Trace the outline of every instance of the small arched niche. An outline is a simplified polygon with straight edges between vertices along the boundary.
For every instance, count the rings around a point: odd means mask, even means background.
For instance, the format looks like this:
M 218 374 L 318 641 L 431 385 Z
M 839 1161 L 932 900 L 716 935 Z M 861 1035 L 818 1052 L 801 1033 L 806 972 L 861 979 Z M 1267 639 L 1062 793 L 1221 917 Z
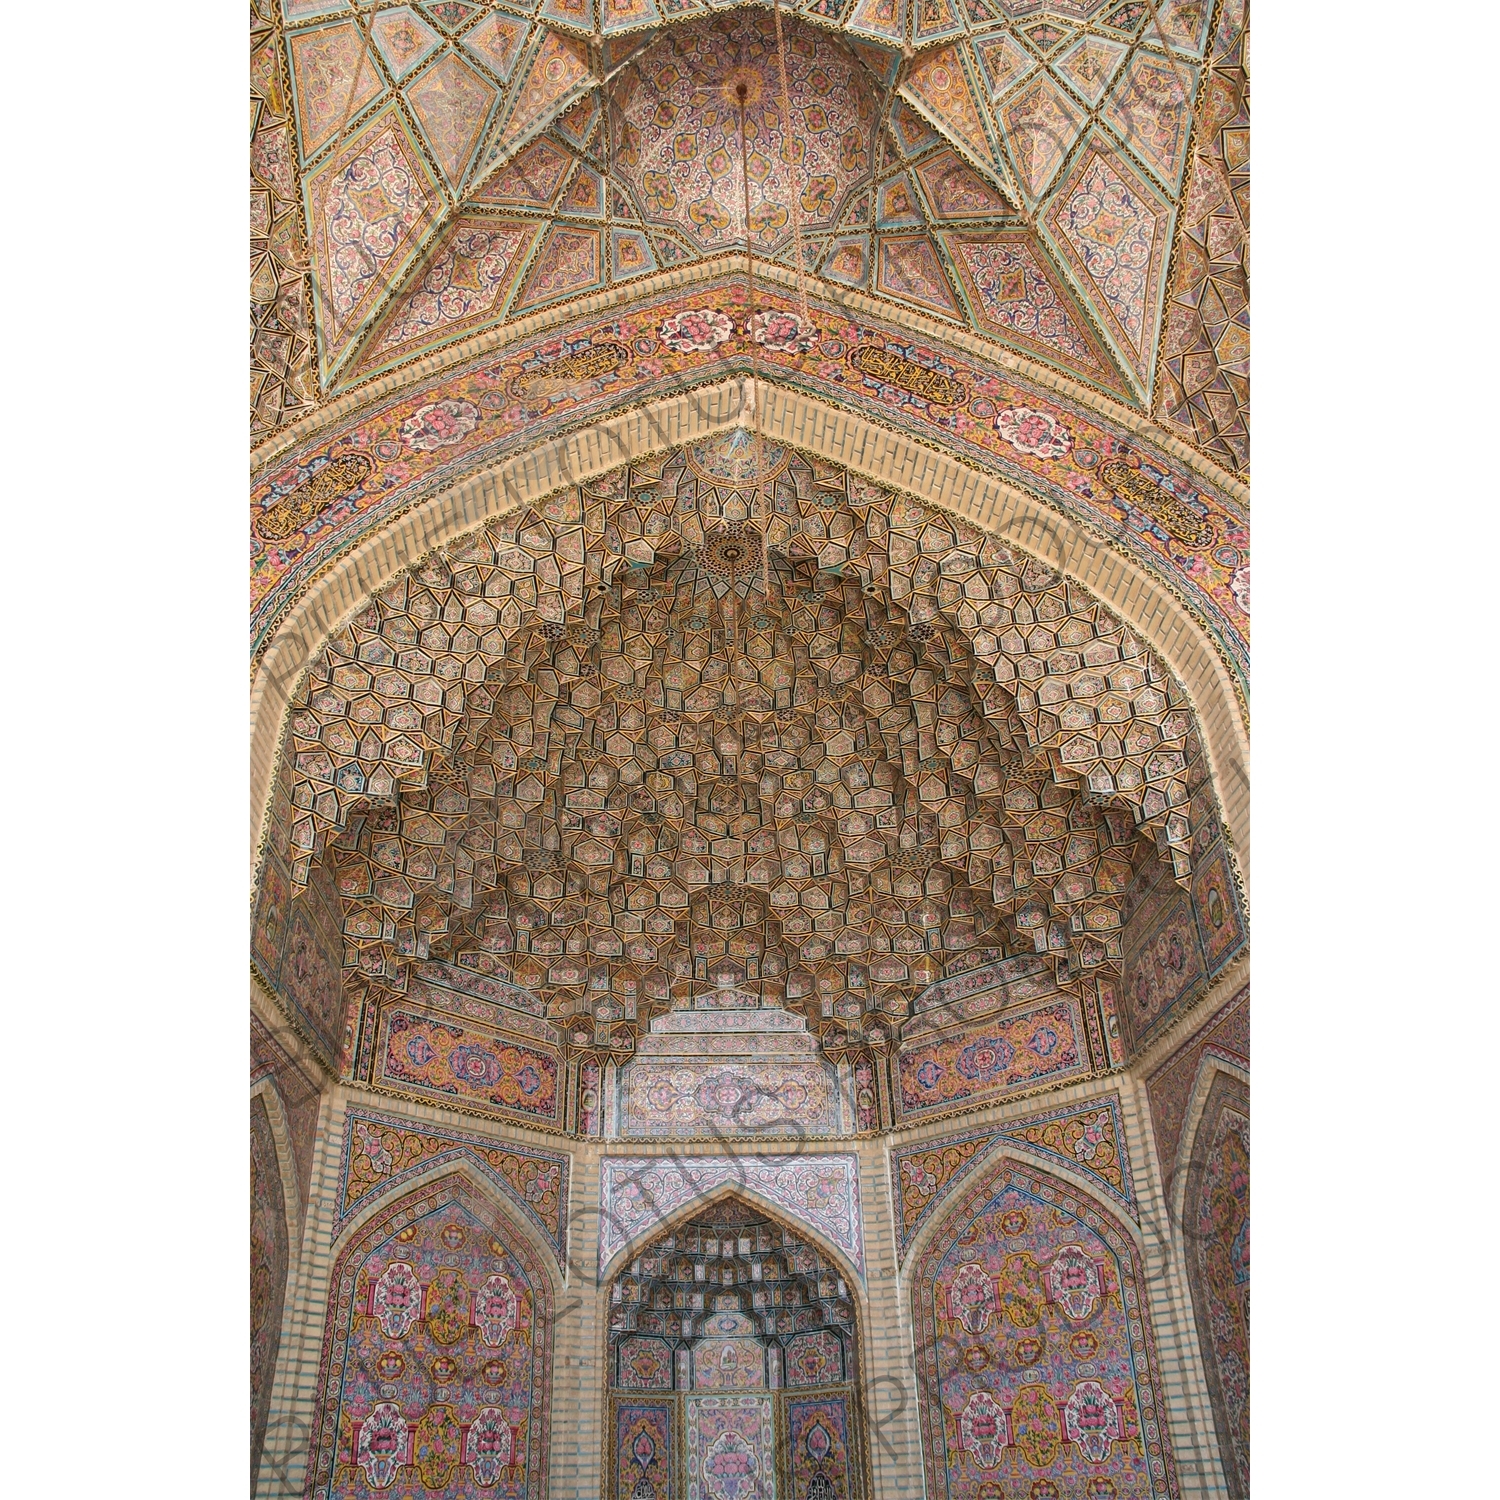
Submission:
M 733 1496 L 737 1500 L 865 1500 L 865 1483 L 856 1299 L 835 1259 L 810 1236 L 738 1197 L 728 1197 L 675 1224 L 622 1267 L 608 1287 L 608 1446 L 609 1500 L 664 1500 L 688 1494 Z

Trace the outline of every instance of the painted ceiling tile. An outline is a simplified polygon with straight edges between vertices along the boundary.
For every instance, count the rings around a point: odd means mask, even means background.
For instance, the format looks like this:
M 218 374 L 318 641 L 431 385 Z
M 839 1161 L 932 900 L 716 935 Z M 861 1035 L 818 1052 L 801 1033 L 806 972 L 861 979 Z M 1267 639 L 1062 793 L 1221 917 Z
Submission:
M 1029 69 L 1035 66 L 1035 61 L 1007 32 L 996 36 L 979 40 L 974 44 L 993 98 L 997 98 L 1022 78 Z
M 655 0 L 603 0 L 603 16 L 601 29 L 604 34 L 609 35 L 659 23 L 661 15 Z
M 571 159 L 561 148 L 545 138 L 538 138 L 527 145 L 509 162 L 492 175 L 476 195 L 476 201 L 522 207 L 549 207 L 555 198 Z
M 1209 23 L 1213 7 L 1210 0 L 1168 0 L 1160 8 L 1157 20 L 1162 35 L 1174 49 L 1187 52 L 1195 57 L 1201 56 L 1207 37 Z
M 756 245 L 774 251 L 793 240 L 794 227 L 788 205 L 796 198 L 803 233 L 833 229 L 846 203 L 869 179 L 872 128 L 877 108 L 874 91 L 859 64 L 840 43 L 800 20 L 786 19 L 788 89 L 794 99 L 795 128 L 788 139 L 781 122 L 779 71 L 773 53 L 764 48 L 757 13 L 742 10 L 711 25 L 691 29 L 691 46 L 670 33 L 654 43 L 621 74 L 613 98 L 616 170 L 653 224 L 682 233 L 705 254 L 745 240 L 739 109 L 705 104 L 732 98 L 736 82 L 747 82 L 744 152 L 748 160 L 750 229 Z
M 463 35 L 462 44 L 503 82 L 508 81 L 515 61 L 529 33 L 529 25 L 520 19 L 496 13 L 490 16 Z
M 534 223 L 514 223 L 468 214 L 455 221 L 408 289 L 381 322 L 366 346 L 358 373 L 363 376 L 426 349 L 455 341 L 499 317 L 505 296 L 541 227 Z
M 871 260 L 870 239 L 868 235 L 855 235 L 834 240 L 821 273 L 828 279 L 850 286 L 863 287 L 867 283 Z
M 593 29 L 593 0 L 545 0 L 538 12 L 539 19 L 556 23 L 573 30 L 587 33 Z
M 993 161 L 993 154 L 978 106 L 971 91 L 958 46 L 949 46 L 919 60 L 914 64 L 902 89 L 903 94 L 935 123 L 981 161 Z
M 1172 223 L 1192 221 L 1199 238 L 1184 252 L 1164 366 L 1174 430 L 1231 420 L 1241 433 L 1247 323 L 1234 263 L 1244 183 L 1236 176 L 1218 206 L 1173 210 L 1185 174 L 1198 70 L 1222 68 L 1219 36 L 1211 64 L 1198 63 L 1211 29 L 1204 0 L 1165 0 L 1154 24 L 1148 6 L 1132 0 L 840 0 L 795 7 L 821 23 L 810 27 L 786 6 L 795 139 L 805 154 L 781 183 L 779 86 L 768 13 L 755 4 L 651 34 L 703 6 L 692 0 L 549 0 L 560 32 L 530 20 L 542 0 L 412 0 L 371 14 L 368 50 L 355 20 L 318 9 L 316 0 L 285 0 L 300 18 L 328 17 L 287 37 L 285 63 L 271 28 L 251 28 L 257 159 L 290 190 L 301 155 L 279 163 L 266 145 L 292 114 L 290 144 L 326 158 L 384 109 L 383 88 L 397 77 L 429 172 L 435 162 L 457 219 L 473 204 L 565 216 L 610 221 L 626 234 L 599 238 L 590 285 L 696 260 L 740 244 L 737 138 L 709 116 L 725 114 L 640 74 L 668 36 L 698 67 L 708 55 L 722 73 L 752 53 L 763 100 L 750 139 L 752 219 L 764 254 L 790 265 L 792 181 L 808 184 L 801 225 L 808 264 L 829 282 L 867 287 L 945 314 L 1108 385 L 1064 334 L 1058 347 L 1026 343 L 1024 306 L 994 301 L 1007 268 L 988 267 L 990 294 L 978 294 L 975 243 L 1026 207 L 1037 212 L 1036 279 L 1059 295 L 1057 312 L 1107 370 L 1119 363 L 1135 385 L 1150 378 Z M 432 222 L 389 263 L 349 273 L 352 323 L 334 310 L 331 284 L 318 280 L 312 309 L 324 355 L 364 371 L 404 291 L 394 290 L 417 262 L 432 265 L 455 225 Z M 604 65 L 613 70 L 615 198 L 607 201 L 600 176 L 604 114 L 582 32 L 592 20 L 608 32 Z M 1077 192 L 1080 147 L 1110 161 L 1126 220 L 1083 224 L 1091 211 Z M 550 252 L 570 263 L 581 247 L 542 228 L 498 302 L 533 307 L 551 296 L 530 274 Z M 1201 130 L 1222 134 L 1219 174 L 1243 174 L 1246 131 L 1220 130 L 1238 106 L 1215 103 L 1226 84 L 1215 70 L 1203 90 Z M 256 307 L 281 306 L 292 261 L 256 243 Z M 642 112 L 671 114 L 631 140 L 624 116 L 634 88 Z M 883 85 L 901 81 L 887 130 L 879 119 Z M 306 221 L 271 213 L 320 240 L 309 197 Z M 328 272 L 326 245 L 312 248 L 316 275 Z M 1132 53 L 1127 39 L 1145 28 L 1149 48 Z M 280 75 L 292 78 L 292 97 L 276 103 Z M 945 40 L 948 25 L 974 31 L 973 39 Z M 1224 418 L 1197 410 L 1212 399 L 1225 407 Z M 817 53 L 805 67 L 798 29 Z M 924 220 L 945 232 L 925 240 Z M 1099 114 L 1089 149 L 1090 108 Z
M 876 227 L 882 229 L 913 227 L 923 227 L 924 222 L 919 206 L 920 201 L 908 177 L 904 173 L 881 184 L 877 194 Z
M 517 93 L 503 132 L 502 143 L 517 142 L 540 126 L 557 111 L 560 105 L 589 79 L 589 70 L 586 45 L 574 38 L 550 31 L 545 33 L 521 88 Z
M 1172 212 L 1162 198 L 1120 158 L 1092 142 L 1055 196 L 1044 221 L 1143 383 L 1148 379 Z
M 903 101 L 898 99 L 892 109 L 891 122 L 902 150 L 909 158 L 915 156 L 937 142 L 940 138 L 925 119 Z
M 305 186 L 312 228 L 312 259 L 320 309 L 319 332 L 325 372 L 334 368 L 351 347 L 371 309 L 420 244 L 437 217 L 440 200 L 420 154 L 393 107 L 388 107 L 365 127 L 362 133 L 308 178 Z
M 356 24 L 347 21 L 291 35 L 288 42 L 303 162 L 313 157 L 339 133 L 342 127 L 382 92 L 384 86 L 377 63 L 367 56 L 363 36 Z
M 851 34 L 861 34 L 902 45 L 906 39 L 906 18 L 907 0 L 858 0 L 845 25 Z
M 999 111 L 1003 130 L 1019 180 L 1034 203 L 1041 198 L 1077 136 L 1085 117 L 1082 112 L 1048 76 L 1042 75 L 1008 101 Z
M 1128 50 L 1122 43 L 1091 35 L 1082 38 L 1060 56 L 1054 65 L 1057 75 L 1086 102 L 1092 105 L 1097 103 Z
M 580 163 L 565 191 L 560 206 L 561 213 L 589 218 L 603 218 L 605 214 L 604 187 L 601 175 L 596 171 Z
M 964 25 L 955 7 L 954 0 L 916 0 L 914 16 L 914 43 L 918 46 L 929 44 L 964 32 Z
M 443 44 L 441 35 L 407 5 L 392 10 L 379 12 L 370 24 L 371 37 L 384 62 L 398 83 L 430 57 Z
M 882 237 L 879 243 L 879 263 L 877 285 L 879 291 L 951 317 L 959 316 L 935 247 L 927 235 L 896 237 Z
M 479 5 L 471 3 L 467 0 L 424 0 L 423 8 L 448 32 L 454 32 L 479 11 Z
M 1097 23 L 1125 35 L 1134 36 L 1140 30 L 1142 21 L 1152 10 L 1145 0 L 1125 0 L 1125 2 L 1107 11 Z
M 1057 49 L 1062 43 L 1072 35 L 1072 29 L 1059 26 L 1049 20 L 1041 20 L 1021 27 L 1022 33 L 1039 54 L 1045 56 Z
M 554 228 L 528 275 L 516 304 L 516 310 L 529 309 L 562 297 L 594 289 L 602 283 L 603 275 L 600 231 L 559 227 Z
M 614 280 L 622 280 L 648 273 L 659 268 L 649 240 L 644 233 L 638 230 L 616 227 L 611 230 L 611 273 Z
M 1170 190 L 1178 187 L 1186 158 L 1193 96 L 1196 91 L 1196 70 L 1181 60 L 1173 62 L 1152 53 L 1137 52 L 1114 88 L 1101 117 Z
M 917 169 L 934 216 L 947 221 L 995 217 L 1016 212 L 1000 192 L 971 169 L 951 150 L 945 149 L 922 162 Z
M 283 13 L 287 23 L 311 19 L 331 14 L 346 8 L 346 0 L 283 0 Z
M 282 88 L 280 71 L 278 65 L 278 49 L 271 40 L 253 49 L 251 60 L 251 81 L 252 97 L 258 94 L 272 113 L 279 116 L 289 112 Z
M 580 147 L 587 146 L 600 113 L 595 94 L 591 92 L 582 96 L 563 113 L 556 122 L 556 128 L 560 134 Z
M 432 65 L 405 92 L 408 101 L 447 180 L 455 190 L 460 185 L 499 90 L 456 54 L 449 52 Z
M 882 88 L 889 88 L 894 81 L 901 59 L 901 53 L 851 39 L 850 44 L 851 48 L 870 70 Z M 807 6 L 808 14 L 818 14 L 812 6 Z
M 1060 363 L 1084 378 L 1125 394 L 1122 381 L 1088 325 L 1085 315 L 1029 231 L 1020 228 L 983 234 L 949 232 L 943 239 L 980 326 L 1043 357 Z

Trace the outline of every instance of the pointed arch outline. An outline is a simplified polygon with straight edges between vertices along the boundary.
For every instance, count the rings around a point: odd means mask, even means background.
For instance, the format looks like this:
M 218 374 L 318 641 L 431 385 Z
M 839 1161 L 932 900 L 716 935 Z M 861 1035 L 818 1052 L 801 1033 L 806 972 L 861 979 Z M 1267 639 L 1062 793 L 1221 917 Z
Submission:
M 996 1138 L 984 1146 L 953 1178 L 943 1185 L 907 1247 L 900 1252 L 897 1271 L 898 1286 L 904 1291 L 911 1281 L 917 1262 L 929 1247 L 937 1226 L 948 1217 L 948 1200 L 977 1182 L 977 1175 L 996 1167 L 1002 1157 L 1011 1157 L 1021 1166 L 1056 1178 L 1073 1191 L 1089 1199 L 1094 1206 L 1108 1214 L 1128 1236 L 1143 1261 L 1152 1253 L 1144 1228 L 1126 1212 L 1118 1201 L 1110 1198 L 1097 1183 L 1057 1159 L 1005 1134 L 1006 1122 L 995 1124 Z M 929 1143 L 936 1146 L 945 1138 L 939 1134 Z M 909 1143 L 917 1147 L 926 1143 L 917 1141 Z
M 390 1128 L 426 1129 L 431 1135 L 446 1138 L 449 1146 L 426 1162 L 407 1167 L 362 1196 L 344 1213 L 336 1208 L 332 1218 L 334 1237 L 331 1253 L 336 1255 L 346 1233 L 357 1225 L 364 1214 L 407 1186 L 420 1186 L 445 1169 L 461 1164 L 475 1175 L 475 1185 L 498 1192 L 528 1229 L 537 1245 L 544 1248 L 550 1265 L 556 1269 L 558 1288 L 567 1286 L 569 1275 L 569 1234 L 573 1164 L 573 1154 L 499 1136 L 491 1138 L 496 1149 L 510 1147 L 567 1159 L 559 1199 L 559 1236 L 555 1242 L 535 1219 L 533 1211 L 519 1200 L 516 1188 L 478 1155 L 474 1143 L 464 1140 L 465 1127 L 450 1127 L 429 1118 L 397 1116 L 351 1101 L 345 1105 L 339 1122 L 342 1135 L 338 1158 L 338 1191 L 344 1191 L 350 1162 L 352 1129 L 357 1120 L 376 1121 Z
M 1139 1227 L 1094 1189 L 1076 1183 L 1060 1164 L 1050 1161 L 1043 1167 L 1017 1143 L 1004 1140 L 982 1153 L 983 1169 L 963 1173 L 964 1186 L 923 1228 L 921 1248 L 915 1238 L 907 1262 L 907 1276 L 899 1294 L 903 1312 L 910 1317 L 923 1469 L 929 1495 L 940 1500 L 947 1490 L 938 1488 L 933 1475 L 942 1468 L 944 1453 L 935 1450 L 932 1427 L 937 1423 L 940 1442 L 944 1408 L 938 1385 L 938 1334 L 934 1318 L 920 1305 L 925 1279 L 934 1280 L 959 1220 L 1002 1187 L 1008 1163 L 1037 1179 L 1038 1195 L 1049 1201 L 1059 1193 L 1082 1201 L 1064 1205 L 1130 1269 L 1132 1296 L 1127 1297 L 1122 1277 L 1119 1289 L 1131 1353 L 1140 1359 L 1135 1387 L 1140 1442 L 1150 1478 L 1152 1500 L 1174 1500 L 1179 1493 L 1173 1444 L 1170 1437 L 1169 1399 L 1162 1377 L 1157 1331 L 1151 1317 L 1144 1238 Z M 1142 1400 L 1143 1388 L 1149 1391 L 1151 1401 Z
M 598 1286 L 605 1289 L 622 1275 L 628 1263 L 677 1227 L 724 1201 L 735 1199 L 810 1242 L 832 1263 L 844 1280 L 862 1321 L 868 1309 L 869 1297 L 863 1274 L 845 1251 L 809 1222 L 796 1220 L 785 1206 L 741 1183 L 724 1182 L 690 1198 L 640 1230 L 621 1244 L 599 1270 Z
M 329 1268 L 313 1390 L 312 1418 L 307 1457 L 306 1492 L 310 1497 L 329 1482 L 337 1462 L 340 1401 L 332 1398 L 331 1379 L 339 1349 L 347 1346 L 348 1328 L 340 1338 L 338 1323 L 343 1314 L 353 1323 L 353 1285 L 364 1259 L 381 1243 L 381 1235 L 396 1232 L 404 1206 L 411 1203 L 414 1217 L 424 1204 L 428 1214 L 457 1199 L 499 1237 L 482 1210 L 489 1208 L 511 1238 L 504 1242 L 514 1255 L 516 1240 L 525 1253 L 516 1255 L 533 1286 L 533 1347 L 536 1370 L 533 1380 L 533 1410 L 541 1416 L 534 1428 L 533 1459 L 527 1461 L 537 1480 L 536 1500 L 546 1500 L 550 1476 L 555 1308 L 561 1289 L 535 1230 L 520 1219 L 487 1180 L 478 1175 L 471 1159 L 437 1165 L 414 1180 L 394 1186 L 352 1219 L 330 1243 L 327 1261 Z
M 387 1207 L 409 1196 L 420 1196 L 448 1177 L 461 1176 L 469 1190 L 490 1202 L 498 1212 L 506 1230 L 525 1239 L 529 1251 L 547 1272 L 554 1300 L 566 1288 L 567 1262 L 539 1229 L 519 1212 L 509 1188 L 498 1186 L 500 1180 L 467 1149 L 454 1154 L 445 1154 L 411 1175 L 385 1185 L 366 1196 L 337 1227 L 328 1249 L 328 1262 L 334 1265 L 360 1232 Z
M 252 882 L 258 874 L 276 767 L 280 761 L 295 692 L 325 643 L 399 573 L 493 518 L 646 457 L 741 425 L 755 408 L 766 435 L 838 464 L 861 477 L 963 519 L 1060 572 L 1106 606 L 1143 639 L 1181 683 L 1197 720 L 1212 781 L 1231 836 L 1239 876 L 1248 884 L 1249 820 L 1248 742 L 1237 680 L 1223 653 L 1197 614 L 1145 566 L 1018 484 L 772 379 L 736 377 L 630 407 L 572 434 L 548 439 L 477 472 L 393 518 L 332 563 L 290 602 L 255 665 L 251 692 Z
M 873 1496 L 873 1458 L 868 1433 L 872 1423 L 866 1395 L 873 1370 L 867 1329 L 871 1301 L 864 1281 L 845 1252 L 805 1221 L 797 1221 L 786 1208 L 741 1185 L 726 1182 L 684 1203 L 625 1242 L 600 1272 L 597 1287 L 601 1315 L 596 1340 L 596 1367 L 602 1372 L 607 1399 L 610 1389 L 610 1332 L 608 1311 L 612 1286 L 628 1271 L 630 1263 L 652 1245 L 719 1203 L 736 1201 L 810 1243 L 836 1268 L 844 1283 L 853 1312 L 851 1320 L 854 1348 L 852 1388 L 859 1433 L 854 1460 L 858 1465 L 863 1495 Z M 610 1473 L 611 1434 L 605 1422 L 601 1474 Z M 608 1493 L 607 1482 L 601 1485 L 600 1495 Z
M 273 1077 L 267 1074 L 255 1082 L 250 1089 L 250 1101 L 260 1098 L 267 1115 L 276 1152 L 280 1180 L 283 1194 L 289 1249 L 288 1284 L 293 1280 L 300 1257 L 302 1231 L 305 1218 L 297 1176 L 295 1157 L 291 1143 L 290 1123 L 285 1106 Z
M 1170 1179 L 1165 1186 L 1170 1221 L 1181 1240 L 1196 1139 L 1218 1074 L 1223 1074 L 1242 1084 L 1248 1094 L 1250 1087 L 1250 1070 L 1209 1045 L 1200 1059 L 1176 1144 Z

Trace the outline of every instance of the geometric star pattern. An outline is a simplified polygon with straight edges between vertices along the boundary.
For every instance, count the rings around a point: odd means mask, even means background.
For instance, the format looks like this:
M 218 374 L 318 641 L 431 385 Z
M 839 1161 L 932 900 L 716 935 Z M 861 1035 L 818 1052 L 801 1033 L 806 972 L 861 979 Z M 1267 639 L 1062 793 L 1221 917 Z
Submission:
M 433 343 L 405 346 L 408 358 L 514 319 L 537 306 L 536 264 L 560 244 L 597 245 L 595 286 L 641 296 L 649 275 L 745 247 L 744 194 L 755 255 L 791 267 L 800 239 L 806 274 L 925 310 L 1138 406 L 1236 471 L 1247 463 L 1245 228 L 1248 134 L 1242 66 L 1243 0 L 1228 0 L 1211 31 L 1211 0 L 1161 6 L 1081 0 L 1052 17 L 1018 6 L 861 3 L 791 0 L 782 9 L 791 128 L 783 127 L 775 20 L 769 6 L 707 3 L 669 15 L 653 0 L 590 7 L 575 0 L 523 0 L 502 10 L 451 5 L 441 18 L 410 6 L 257 2 L 252 14 L 253 216 L 252 412 L 257 436 L 391 364 L 376 348 L 398 303 L 409 303 L 435 266 L 446 277 L 457 224 L 474 236 L 486 216 L 536 225 L 493 293 L 468 299 L 462 325 L 435 319 Z M 309 286 L 308 269 L 330 281 L 310 190 L 378 115 L 423 159 L 409 165 L 431 198 L 397 254 L 373 230 L 358 316 L 349 321 Z M 1108 257 L 1067 227 L 1092 222 L 1077 169 L 1087 149 L 1115 175 L 1094 185 L 1128 197 L 1150 265 L 1093 273 Z M 973 247 L 978 231 L 1004 232 L 1035 278 L 1045 317 L 1002 297 L 999 271 L 976 278 Z M 743 136 L 735 86 L 746 83 Z M 309 365 L 322 348 L 321 385 Z
M 1176 250 L 1175 272 L 1167 307 L 1155 416 L 1167 427 L 1192 442 L 1231 471 L 1249 477 L 1249 289 L 1247 265 L 1249 230 L 1249 84 L 1243 64 L 1244 0 L 1228 0 L 1217 26 Z

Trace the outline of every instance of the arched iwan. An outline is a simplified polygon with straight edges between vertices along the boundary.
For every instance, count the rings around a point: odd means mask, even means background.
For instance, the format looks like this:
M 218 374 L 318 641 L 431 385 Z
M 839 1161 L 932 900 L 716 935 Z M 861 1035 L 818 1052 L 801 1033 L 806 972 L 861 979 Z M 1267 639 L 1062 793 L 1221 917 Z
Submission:
M 1177 1495 L 1154 1344 L 1145 1312 L 1144 1274 L 1136 1241 L 1125 1225 L 1095 1201 L 1054 1175 L 1003 1157 L 985 1168 L 952 1203 L 914 1265 L 911 1288 L 919 1414 L 928 1500 L 991 1500 L 998 1496 L 1083 1494 L 1149 1500 Z
M 862 1500 L 868 1492 L 861 1389 L 863 1312 L 842 1256 L 804 1224 L 767 1208 L 744 1192 L 725 1187 L 660 1224 L 607 1284 L 608 1326 L 604 1365 L 608 1390 L 605 1456 L 609 1500 L 664 1500 L 675 1493 L 673 1474 L 685 1473 L 689 1496 L 783 1496 Z

